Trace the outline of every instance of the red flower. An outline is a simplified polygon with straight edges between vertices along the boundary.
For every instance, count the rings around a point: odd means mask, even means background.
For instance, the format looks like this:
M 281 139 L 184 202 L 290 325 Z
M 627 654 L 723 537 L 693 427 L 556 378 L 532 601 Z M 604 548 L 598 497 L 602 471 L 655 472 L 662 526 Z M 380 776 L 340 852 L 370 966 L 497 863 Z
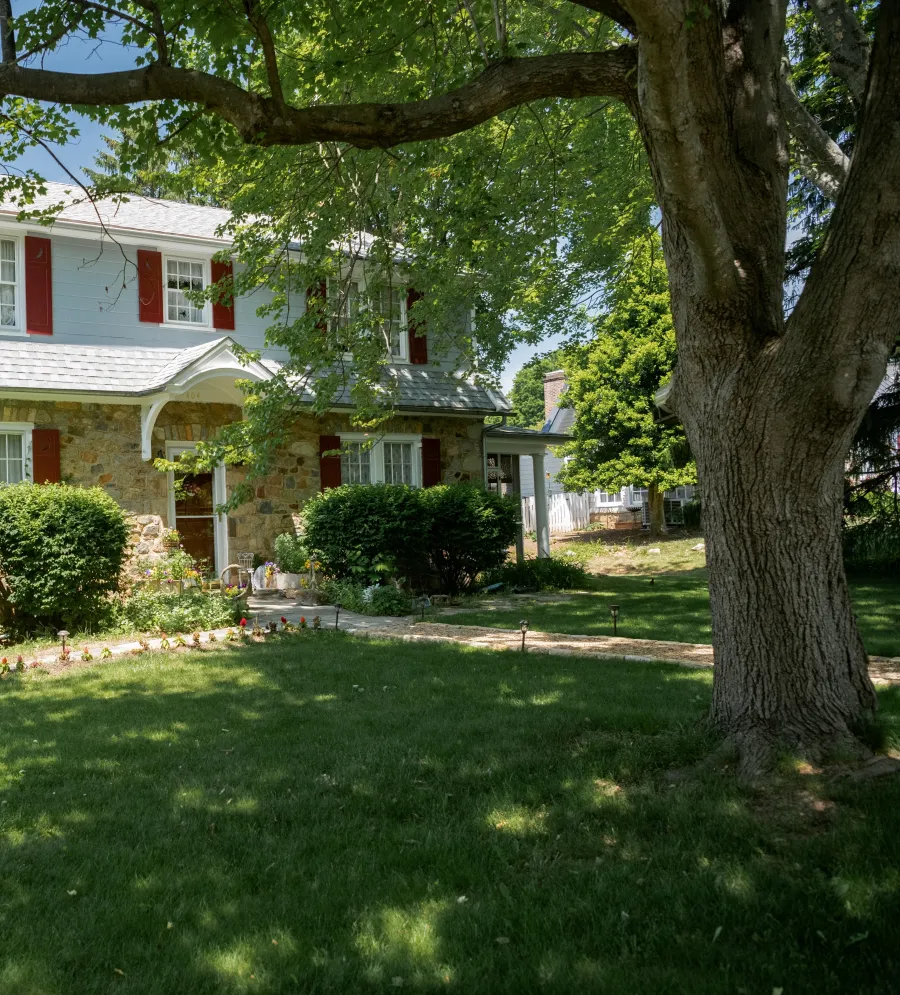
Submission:
M 280 620 L 284 624 L 288 623 L 286 617 L 282 616 Z
M 301 623 L 305 623 L 306 621 L 305 617 L 303 616 L 301 616 L 300 621 Z
M 239 623 L 240 627 L 245 627 L 247 624 L 247 619 L 242 617 Z

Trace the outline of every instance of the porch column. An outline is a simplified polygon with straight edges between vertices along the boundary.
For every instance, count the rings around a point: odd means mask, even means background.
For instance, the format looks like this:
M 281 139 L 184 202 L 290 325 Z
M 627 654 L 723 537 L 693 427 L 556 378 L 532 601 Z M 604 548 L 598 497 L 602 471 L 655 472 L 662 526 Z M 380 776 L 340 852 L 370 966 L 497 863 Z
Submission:
M 524 537 L 522 519 L 522 504 L 521 485 L 520 462 L 521 458 L 519 454 L 514 454 L 512 458 L 513 482 L 513 491 L 519 503 L 519 522 L 516 535 L 516 561 L 519 566 L 525 563 L 524 545 Z
M 534 475 L 536 532 L 537 536 L 537 554 L 539 558 L 550 558 L 550 539 L 546 483 L 544 464 L 544 452 L 532 454 Z

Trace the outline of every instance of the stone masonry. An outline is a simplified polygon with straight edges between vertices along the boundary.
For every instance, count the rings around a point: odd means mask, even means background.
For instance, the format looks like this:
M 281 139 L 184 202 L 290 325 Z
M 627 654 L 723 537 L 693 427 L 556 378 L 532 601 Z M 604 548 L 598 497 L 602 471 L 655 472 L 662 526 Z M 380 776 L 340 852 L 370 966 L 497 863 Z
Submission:
M 56 428 L 60 430 L 61 480 L 80 486 L 100 486 L 132 516 L 131 548 L 133 556 L 153 556 L 163 551 L 163 532 L 168 526 L 167 477 L 141 458 L 139 405 L 110 405 L 62 401 L 20 401 L 0 400 L 0 421 L 31 422 L 37 428 Z M 299 417 L 292 438 L 280 453 L 270 474 L 256 482 L 255 498 L 228 516 L 230 559 L 235 560 L 238 552 L 253 552 L 271 559 L 276 535 L 294 528 L 295 516 L 310 497 L 319 491 L 319 436 L 352 431 L 348 415 L 331 414 L 321 418 Z M 443 479 L 446 483 L 482 479 L 482 419 L 475 417 L 428 416 L 395 418 L 384 430 L 440 438 Z M 172 402 L 162 408 L 153 432 L 153 455 L 164 454 L 166 441 L 196 441 L 212 438 L 220 427 L 240 418 L 240 409 L 232 405 Z M 225 477 L 229 490 L 244 477 L 244 469 L 229 466 Z

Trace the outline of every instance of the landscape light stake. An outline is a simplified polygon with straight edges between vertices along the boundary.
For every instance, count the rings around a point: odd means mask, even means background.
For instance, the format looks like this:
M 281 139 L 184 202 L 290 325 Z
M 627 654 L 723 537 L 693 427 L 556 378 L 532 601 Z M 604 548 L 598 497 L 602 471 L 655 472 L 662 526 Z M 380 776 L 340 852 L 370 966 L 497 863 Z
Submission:
M 520 621 L 520 627 L 522 639 L 521 640 L 521 652 L 525 653 L 525 648 L 526 634 L 528 630 L 528 621 L 524 619 Z
M 336 612 L 335 619 L 335 631 L 338 631 L 339 613 L 340 613 L 341 605 L 339 602 L 335 602 L 335 608 Z
M 617 605 L 610 605 L 610 613 L 612 618 L 613 624 L 613 635 L 615 636 L 617 633 L 617 620 L 619 613 L 620 607 Z
M 61 653 L 64 657 L 66 653 L 66 640 L 70 635 L 69 631 L 65 630 L 59 630 L 57 634 L 59 638 L 60 637 L 62 645 L 61 648 Z

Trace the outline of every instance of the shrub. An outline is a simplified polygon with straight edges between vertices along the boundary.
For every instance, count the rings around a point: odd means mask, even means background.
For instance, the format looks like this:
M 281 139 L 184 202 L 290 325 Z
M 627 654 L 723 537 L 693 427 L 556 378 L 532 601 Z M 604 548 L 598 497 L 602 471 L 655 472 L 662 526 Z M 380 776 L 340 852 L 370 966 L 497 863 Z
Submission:
M 501 583 L 513 588 L 534 589 L 560 589 L 583 588 L 587 585 L 589 576 L 583 564 L 556 557 L 528 559 L 522 564 L 508 563 L 483 575 L 482 582 L 486 585 Z
M 338 579 L 350 579 L 367 586 L 389 575 L 406 578 L 413 586 L 424 586 L 434 577 L 442 590 L 453 595 L 470 587 L 481 571 L 501 565 L 515 539 L 519 512 L 517 500 L 490 493 L 469 483 L 419 489 L 401 485 L 348 486 L 331 489 L 311 500 L 304 509 L 307 547 L 322 559 L 328 572 Z
M 143 589 L 137 591 L 122 603 L 121 612 L 122 621 L 135 630 L 146 632 L 180 632 L 223 627 L 237 623 L 241 616 L 242 604 L 236 600 L 222 595 L 190 590 L 180 593 L 170 593 Z
M 285 533 L 276 537 L 274 541 L 275 558 L 281 570 L 285 572 L 297 574 L 301 573 L 305 570 L 309 556 L 303 539 L 291 533 Z
M 13 631 L 28 632 L 48 627 L 87 630 L 94 628 L 108 611 L 108 595 L 117 589 L 128 536 L 126 516 L 113 499 L 99 488 L 85 489 L 63 484 L 37 485 L 25 483 L 0 487 L 0 579 L 0 616 Z
M 360 583 L 368 584 L 389 573 L 408 575 L 420 566 L 428 529 L 421 498 L 423 491 L 403 485 L 379 484 L 368 486 L 347 485 L 330 489 L 310 500 L 304 510 L 306 544 L 323 562 L 327 571 L 338 578 L 352 578 Z
M 871 512 L 865 516 L 855 516 L 845 519 L 843 531 L 843 550 L 847 571 L 858 572 L 897 574 L 900 570 L 900 517 L 882 502 L 873 501 Z
M 350 580 L 332 579 L 324 583 L 320 589 L 321 594 L 329 603 L 340 604 L 342 608 L 359 614 L 400 616 L 410 613 L 412 609 L 411 600 L 393 585 L 366 585 Z
M 510 545 L 515 542 L 519 517 L 519 503 L 517 499 L 490 492 L 472 484 L 455 484 L 433 487 L 421 492 L 429 526 L 427 552 L 431 568 L 438 576 L 441 590 L 452 595 L 471 588 L 480 573 L 500 566 L 506 559 Z

